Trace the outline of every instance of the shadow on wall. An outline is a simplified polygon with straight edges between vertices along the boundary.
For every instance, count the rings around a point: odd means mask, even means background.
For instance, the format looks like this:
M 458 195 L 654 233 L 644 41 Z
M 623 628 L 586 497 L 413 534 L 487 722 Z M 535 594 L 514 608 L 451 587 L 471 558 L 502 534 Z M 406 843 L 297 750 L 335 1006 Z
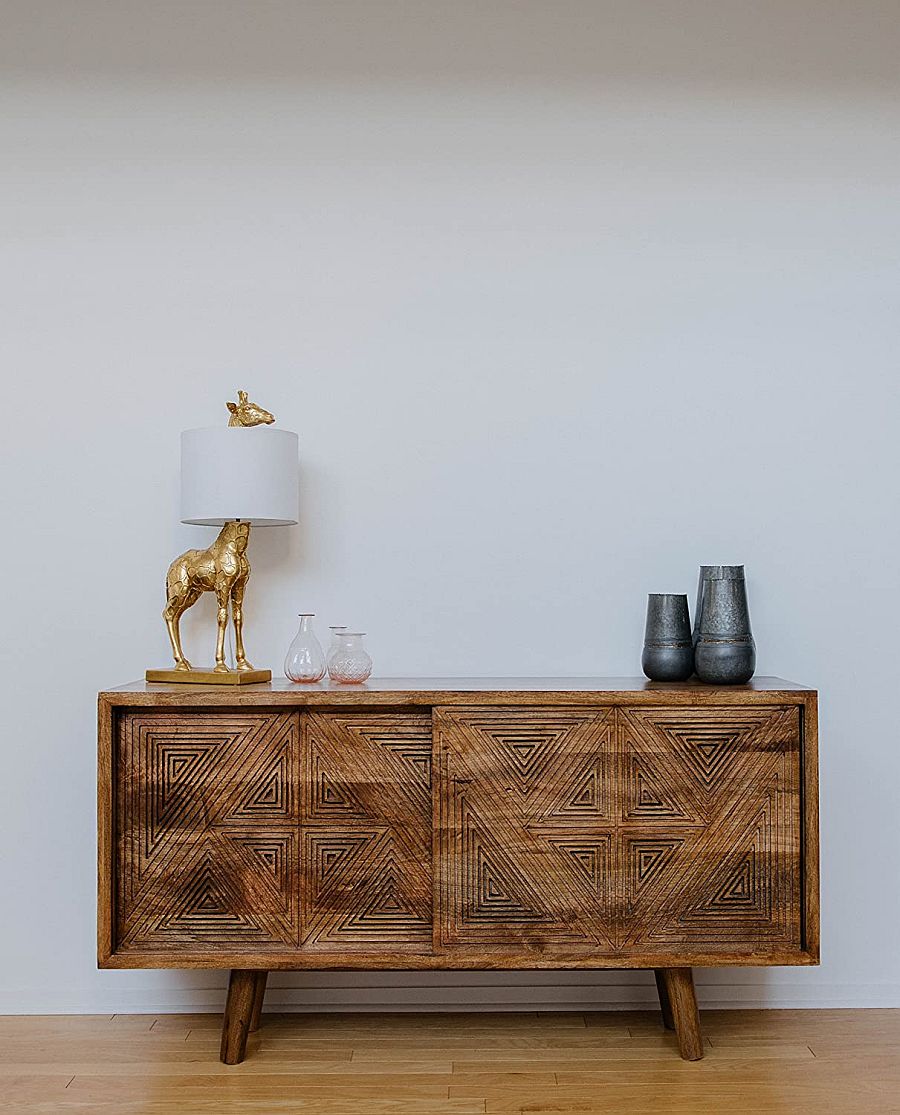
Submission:
M 506 1010 L 575 1010 L 658 1009 L 657 989 L 651 971 L 606 971 L 436 972 L 370 971 L 348 972 L 271 972 L 266 991 L 267 1011 L 312 1012 L 323 1010 L 351 1011 Z M 224 971 L 188 971 L 166 970 L 156 973 L 153 986 L 130 984 L 131 972 L 100 972 L 100 980 L 122 1011 L 222 1011 L 229 974 Z M 770 969 L 697 969 L 696 976 L 699 1007 L 713 1009 L 830 1005 L 847 1005 L 831 1000 L 823 1004 L 812 983 L 801 978 L 807 972 L 793 969 L 787 986 L 777 987 Z

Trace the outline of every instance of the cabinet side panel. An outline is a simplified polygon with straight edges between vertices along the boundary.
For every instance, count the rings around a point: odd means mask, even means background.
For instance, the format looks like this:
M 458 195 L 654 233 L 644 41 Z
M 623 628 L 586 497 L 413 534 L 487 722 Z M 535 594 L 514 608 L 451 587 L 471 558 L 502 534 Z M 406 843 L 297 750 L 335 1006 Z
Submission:
M 805 694 L 802 715 L 803 803 L 804 842 L 803 851 L 804 892 L 804 935 L 805 947 L 811 958 L 818 963 L 820 951 L 819 838 L 818 737 L 818 702 L 816 693 Z
M 98 966 L 105 966 L 114 950 L 115 892 L 116 861 L 115 857 L 114 746 L 114 723 L 118 713 L 101 697 L 98 702 L 98 745 L 97 756 L 98 772 L 97 795 L 97 948 Z

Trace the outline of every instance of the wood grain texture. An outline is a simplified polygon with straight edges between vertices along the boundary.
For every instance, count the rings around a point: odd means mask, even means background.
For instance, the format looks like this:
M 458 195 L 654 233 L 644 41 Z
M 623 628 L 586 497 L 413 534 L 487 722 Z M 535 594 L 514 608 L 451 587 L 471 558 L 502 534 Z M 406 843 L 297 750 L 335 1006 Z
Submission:
M 677 1037 L 680 1056 L 685 1060 L 692 1061 L 701 1060 L 704 1052 L 692 972 L 690 968 L 667 968 L 662 970 L 662 976 L 673 1024 Z
M 663 1025 L 668 1030 L 674 1030 L 675 1026 L 671 1003 L 669 997 L 664 974 L 666 970 L 657 968 L 654 972 Z
M 437 710 L 434 741 L 441 761 L 436 819 L 441 875 L 439 947 L 454 949 L 563 955 L 583 953 L 588 963 L 595 954 L 643 956 L 663 948 L 690 959 L 692 952 L 763 955 L 770 949 L 800 950 L 801 851 L 799 720 L 796 708 L 756 707 L 747 710 L 679 707 L 632 710 Z
M 394 950 L 312 952 L 301 949 L 272 951 L 262 947 L 239 951 L 198 942 L 196 948 L 178 951 L 118 950 L 98 965 L 106 969 L 207 969 L 226 970 L 240 965 L 267 971 L 331 970 L 414 971 L 439 970 L 480 971 L 526 970 L 651 969 L 683 965 L 687 956 L 681 951 L 637 953 L 633 955 L 595 953 L 589 955 L 582 951 L 531 952 L 527 954 L 476 949 L 419 953 L 406 948 Z M 819 963 L 804 950 L 770 951 L 763 953 L 704 951 L 697 949 L 690 953 L 691 965 L 697 967 L 811 966 Z
M 261 1023 L 263 1006 L 268 974 L 268 971 L 255 971 L 254 995 L 249 1026 L 249 1032 L 253 1033 L 258 1030 Z
M 737 1010 L 704 1012 L 705 1058 L 690 1064 L 678 1060 L 676 1035 L 661 1029 L 658 1012 L 610 1011 L 591 1013 L 265 1014 L 259 1034 L 249 1036 L 247 1060 L 237 1068 L 218 1061 L 220 1017 L 212 1014 L 20 1017 L 0 1018 L 0 1084 L 6 1109 L 19 1115 L 94 1113 L 149 1115 L 288 1111 L 346 1115 L 463 1113 L 614 1112 L 618 1115 L 756 1113 L 763 1115 L 869 1115 L 896 1110 L 900 1086 L 900 1010 Z
M 252 971 L 237 969 L 231 972 L 223 1020 L 220 1050 L 220 1060 L 226 1065 L 235 1065 L 243 1061 L 252 1020 L 258 985 L 258 974 Z
M 102 967 L 199 967 L 268 970 L 308 968 L 671 968 L 695 965 L 816 963 L 818 955 L 818 861 L 815 693 L 776 679 L 756 679 L 756 687 L 664 686 L 618 678 L 610 691 L 594 689 L 594 679 L 511 682 L 495 704 L 498 682 L 423 679 L 329 691 L 267 686 L 211 693 L 138 686 L 100 695 L 98 767 L 98 957 Z
M 431 719 L 427 714 L 335 713 L 311 713 L 304 718 L 303 747 L 301 913 L 301 948 L 308 953 L 429 952 L 432 932 L 431 777 Z
M 101 697 L 98 703 L 98 741 L 97 758 L 98 770 L 97 793 L 97 940 L 98 962 L 101 966 L 109 960 L 115 950 L 116 888 L 115 883 L 118 870 L 115 823 L 117 809 L 115 775 L 118 766 L 114 738 L 116 713 Z
M 819 783 L 818 764 L 818 695 L 814 692 L 806 692 L 802 698 L 802 771 L 801 804 L 803 820 L 803 836 L 802 855 L 804 867 L 804 899 L 802 915 L 804 946 L 806 952 L 815 963 L 819 962 L 820 947 Z
M 609 953 L 615 950 L 617 912 L 614 906 L 615 852 L 610 832 L 615 806 L 614 713 L 607 709 L 580 711 L 551 708 L 536 710 L 486 708 L 435 712 L 435 749 L 440 758 L 436 818 L 440 880 L 437 949 L 507 953 Z
M 643 677 L 479 678 L 370 678 L 365 684 L 351 685 L 326 681 L 300 685 L 278 677 L 269 683 L 240 687 L 206 687 L 138 681 L 101 692 L 100 702 L 111 707 L 147 706 L 160 707 L 283 707 L 384 707 L 460 705 L 520 705 L 525 707 L 546 704 L 688 704 L 743 705 L 755 703 L 799 703 L 802 694 L 813 691 L 802 685 L 779 678 L 759 676 L 742 686 L 715 687 L 695 680 L 675 683 L 652 682 Z
M 678 947 L 688 957 L 693 948 L 763 954 L 770 948 L 786 951 L 801 947 L 802 849 L 800 720 L 797 708 L 769 707 L 742 709 L 694 708 L 620 710 L 619 839 L 618 881 L 621 895 L 622 948 Z
M 159 949 L 176 954 L 200 947 L 252 952 L 257 948 L 295 951 L 299 934 L 299 716 L 293 713 L 231 712 L 146 712 L 127 713 L 119 718 L 117 737 L 117 897 L 116 937 L 118 951 Z

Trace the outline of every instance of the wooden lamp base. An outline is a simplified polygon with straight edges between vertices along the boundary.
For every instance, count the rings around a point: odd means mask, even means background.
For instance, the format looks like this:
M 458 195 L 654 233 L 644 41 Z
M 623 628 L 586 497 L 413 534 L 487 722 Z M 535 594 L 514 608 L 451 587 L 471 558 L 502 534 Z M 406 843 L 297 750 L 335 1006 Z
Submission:
M 269 682 L 272 676 L 271 669 L 236 670 L 229 670 L 225 672 L 218 672 L 211 668 L 193 668 L 189 670 L 180 670 L 173 668 L 164 669 L 148 669 L 145 674 L 145 681 L 150 682 L 177 684 L 191 684 L 236 686 Z

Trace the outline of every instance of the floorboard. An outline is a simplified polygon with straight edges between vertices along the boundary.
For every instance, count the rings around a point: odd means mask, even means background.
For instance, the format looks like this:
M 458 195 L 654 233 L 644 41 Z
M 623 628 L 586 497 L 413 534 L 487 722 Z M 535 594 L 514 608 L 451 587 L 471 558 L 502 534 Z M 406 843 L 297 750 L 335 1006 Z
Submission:
M 864 1115 L 900 1113 L 900 1009 L 799 1011 L 703 1011 L 702 1016 L 706 1054 L 701 1062 L 680 1061 L 674 1034 L 663 1030 L 657 1012 L 445 1014 L 264 1014 L 261 1029 L 249 1039 L 247 1060 L 240 1066 L 227 1067 L 218 1061 L 220 1015 L 0 1017 L 0 1110 L 25 1114 L 77 1112 L 134 1115 L 307 1112 L 330 1115 L 555 1115 L 566 1113 L 729 1115 Z

